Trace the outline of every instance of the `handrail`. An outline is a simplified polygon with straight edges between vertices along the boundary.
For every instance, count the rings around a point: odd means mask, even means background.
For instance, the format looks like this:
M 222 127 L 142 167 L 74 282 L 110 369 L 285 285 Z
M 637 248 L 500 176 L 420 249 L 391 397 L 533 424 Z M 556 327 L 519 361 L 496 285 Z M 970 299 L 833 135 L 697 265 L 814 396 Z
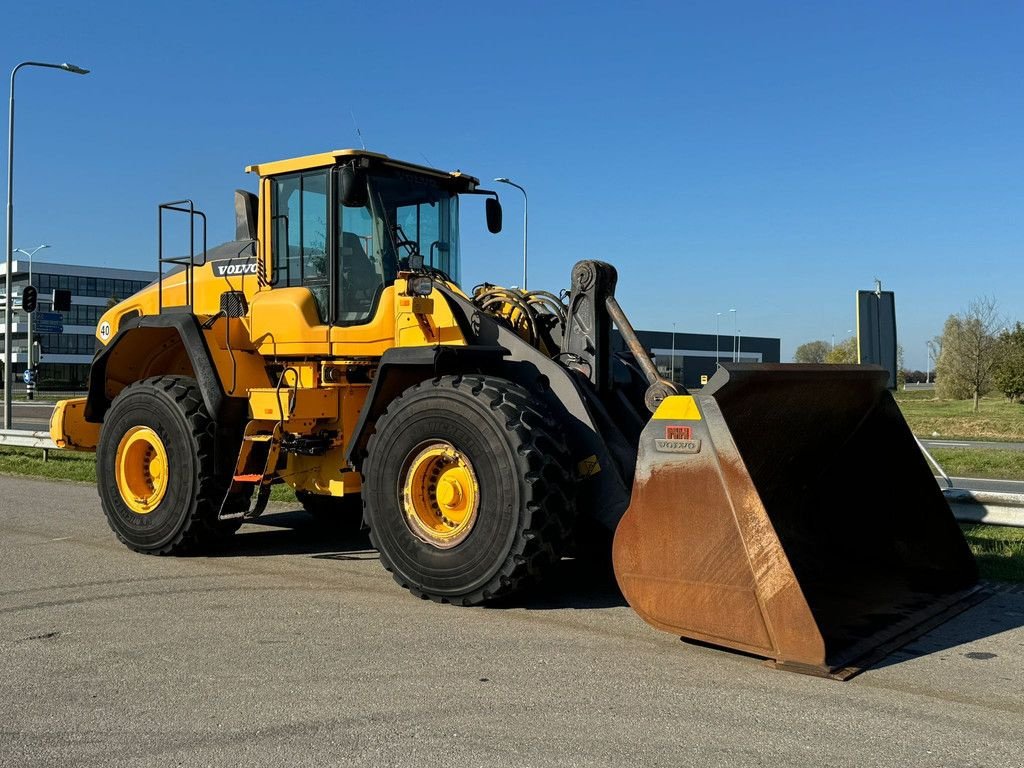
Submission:
M 185 305 L 192 309 L 194 304 L 194 295 L 193 272 L 195 267 L 206 263 L 207 253 L 207 218 L 205 213 L 196 209 L 191 198 L 159 204 L 158 209 L 158 312 L 162 313 L 164 307 L 163 292 L 164 264 L 171 264 L 185 267 Z M 189 256 L 164 256 L 164 215 L 165 211 L 186 213 L 189 217 Z M 196 261 L 195 234 L 197 216 L 201 220 L 202 228 L 202 261 Z

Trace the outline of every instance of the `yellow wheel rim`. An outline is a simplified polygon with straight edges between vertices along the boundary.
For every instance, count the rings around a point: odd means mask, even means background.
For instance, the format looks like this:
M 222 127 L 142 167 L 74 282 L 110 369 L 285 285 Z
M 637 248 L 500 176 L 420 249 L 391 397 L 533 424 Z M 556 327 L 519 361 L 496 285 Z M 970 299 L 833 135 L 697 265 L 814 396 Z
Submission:
M 413 534 L 427 543 L 441 549 L 453 548 L 468 536 L 476 520 L 479 504 L 479 488 L 472 466 L 466 457 L 447 442 L 435 442 L 422 447 L 406 462 L 401 476 L 402 496 L 406 523 Z
M 168 464 L 166 451 L 160 437 L 149 427 L 137 426 L 128 430 L 122 438 L 116 452 L 115 465 L 118 488 L 124 502 L 134 513 L 147 514 L 159 505 L 165 494 L 168 482 Z

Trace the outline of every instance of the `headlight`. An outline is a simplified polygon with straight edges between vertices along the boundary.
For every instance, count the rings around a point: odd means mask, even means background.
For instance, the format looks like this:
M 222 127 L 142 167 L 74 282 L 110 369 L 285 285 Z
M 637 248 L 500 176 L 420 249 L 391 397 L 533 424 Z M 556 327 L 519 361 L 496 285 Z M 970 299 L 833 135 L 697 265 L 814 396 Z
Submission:
M 417 276 L 409 279 L 407 285 L 408 294 L 416 296 L 426 296 L 430 295 L 433 289 L 433 279 L 429 276 Z

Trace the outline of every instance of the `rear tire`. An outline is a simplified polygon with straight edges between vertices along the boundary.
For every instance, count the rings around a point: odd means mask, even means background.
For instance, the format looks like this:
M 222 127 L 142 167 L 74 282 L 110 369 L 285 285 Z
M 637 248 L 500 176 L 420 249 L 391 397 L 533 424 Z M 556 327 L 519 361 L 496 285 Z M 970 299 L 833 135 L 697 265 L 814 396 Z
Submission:
M 213 473 L 215 444 L 214 423 L 206 410 L 196 380 L 186 377 L 162 376 L 143 380 L 127 386 L 114 400 L 104 420 L 97 449 L 97 484 L 102 506 L 109 525 L 121 541 L 135 551 L 160 555 L 183 554 L 204 548 L 238 529 L 240 520 L 217 521 L 218 509 L 229 482 Z M 141 449 L 131 449 L 133 435 L 144 439 Z M 146 487 L 153 490 L 146 498 Z
M 444 376 L 409 388 L 392 402 L 370 438 L 362 470 L 365 521 L 382 563 L 399 584 L 422 598 L 473 606 L 506 597 L 537 581 L 561 558 L 575 515 L 574 486 L 570 476 L 568 451 L 557 427 L 537 398 L 518 385 L 492 376 Z M 452 471 L 455 482 L 443 480 Z M 437 519 L 428 518 L 433 509 Z

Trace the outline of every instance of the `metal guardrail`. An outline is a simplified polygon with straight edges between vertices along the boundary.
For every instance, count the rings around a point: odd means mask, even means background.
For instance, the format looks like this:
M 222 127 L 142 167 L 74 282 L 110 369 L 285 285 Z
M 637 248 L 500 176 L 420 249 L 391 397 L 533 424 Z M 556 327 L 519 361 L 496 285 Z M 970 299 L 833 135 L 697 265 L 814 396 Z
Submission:
M 6 430 L 0 429 L 0 447 L 14 447 L 35 448 L 43 450 L 43 460 L 48 461 L 49 450 L 56 450 L 57 448 L 48 431 L 16 430 Z
M 48 431 L 44 430 L 37 431 L 27 430 L 6 430 L 0 429 L 0 446 L 53 449 L 57 448 Z
M 966 490 L 955 488 L 943 489 L 943 493 L 957 521 L 1017 527 L 1024 527 L 1024 494 Z
M 978 523 L 1019 527 L 1024 527 L 1024 494 L 967 490 L 953 487 L 953 482 L 938 462 L 919 439 L 915 436 L 918 447 L 926 458 L 934 467 L 947 485 L 942 492 L 955 517 L 959 522 Z

